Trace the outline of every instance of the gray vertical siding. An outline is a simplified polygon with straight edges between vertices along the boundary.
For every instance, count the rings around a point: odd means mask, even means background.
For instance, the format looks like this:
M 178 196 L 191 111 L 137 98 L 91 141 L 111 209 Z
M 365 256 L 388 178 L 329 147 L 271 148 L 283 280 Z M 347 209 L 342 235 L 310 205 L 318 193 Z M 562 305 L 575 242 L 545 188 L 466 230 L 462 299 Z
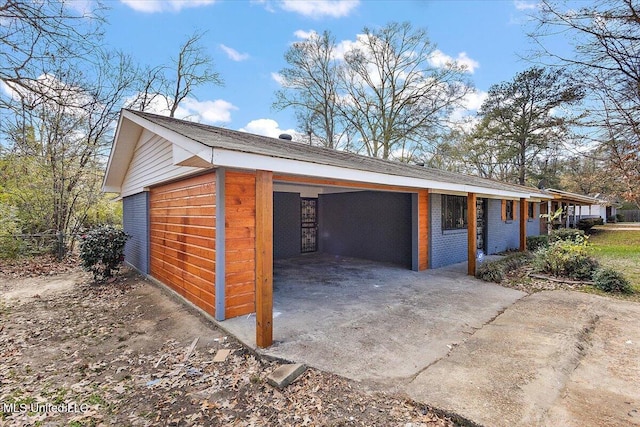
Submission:
M 368 191 L 319 195 L 319 249 L 325 253 L 393 263 L 412 268 L 412 194 Z
M 519 249 L 519 237 L 520 229 L 519 220 L 520 216 L 519 201 L 515 201 L 514 205 L 516 216 L 513 221 L 502 221 L 502 201 L 498 199 L 488 199 L 488 231 L 487 248 L 488 254 L 495 254 L 510 249 Z
M 300 193 L 294 193 L 274 192 L 273 198 L 274 202 L 273 206 L 274 212 L 273 240 L 274 250 L 274 259 L 280 259 L 293 257 L 301 254 L 301 218 Z
M 430 217 L 430 236 L 429 240 L 430 268 L 437 268 L 456 263 L 467 261 L 467 230 L 442 230 L 442 195 L 433 193 L 429 195 Z
M 149 246 L 149 235 L 148 192 L 143 192 L 123 198 L 123 229 L 130 237 L 125 246 L 125 261 L 140 271 L 145 274 L 149 274 L 149 258 L 148 254 Z

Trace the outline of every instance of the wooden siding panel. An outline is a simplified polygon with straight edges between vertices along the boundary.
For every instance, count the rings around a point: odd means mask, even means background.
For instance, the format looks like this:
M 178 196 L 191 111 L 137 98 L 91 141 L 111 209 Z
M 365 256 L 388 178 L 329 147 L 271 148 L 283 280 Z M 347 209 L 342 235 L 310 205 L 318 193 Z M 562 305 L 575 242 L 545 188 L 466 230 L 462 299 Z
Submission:
M 225 269 L 225 317 L 228 318 L 251 313 L 255 311 L 255 264 L 256 208 L 255 173 L 227 171 L 225 183 L 225 250 L 226 254 Z
M 330 186 L 341 187 L 365 189 L 389 191 L 403 192 L 410 193 L 415 192 L 419 189 L 415 187 L 408 187 L 392 185 L 365 183 L 361 182 L 347 181 L 332 179 L 315 178 L 300 176 L 278 175 L 273 175 L 273 182 L 288 182 Z
M 256 345 L 263 348 L 271 346 L 273 342 L 273 174 L 269 171 L 256 171 L 256 241 L 255 262 L 256 266 L 255 295 L 256 319 Z
M 520 216 L 519 223 L 519 251 L 526 251 L 527 222 L 528 214 L 528 208 L 527 210 L 528 203 L 525 198 L 521 198 L 519 205 L 519 212 Z M 514 211 L 514 217 L 516 216 Z
M 151 275 L 161 281 L 208 313 L 213 315 L 215 303 L 215 187 L 215 174 L 209 173 L 150 189 L 149 201 L 150 223 L 150 241 Z
M 467 230 L 467 237 L 468 247 L 467 253 L 468 275 L 475 276 L 476 270 L 477 233 L 477 198 L 475 193 L 468 193 L 467 198 L 467 221 L 468 225 Z
M 428 237 L 429 233 L 428 226 L 428 190 L 422 190 L 418 192 L 418 230 L 419 236 L 418 240 L 419 250 L 418 267 L 419 271 L 426 270 L 428 267 Z

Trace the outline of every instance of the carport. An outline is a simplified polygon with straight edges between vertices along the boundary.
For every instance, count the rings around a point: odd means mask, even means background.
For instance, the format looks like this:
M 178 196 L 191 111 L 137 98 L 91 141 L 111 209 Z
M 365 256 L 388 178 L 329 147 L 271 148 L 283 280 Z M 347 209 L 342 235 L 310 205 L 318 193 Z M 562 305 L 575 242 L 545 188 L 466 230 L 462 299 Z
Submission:
M 547 197 L 535 189 L 413 165 L 320 148 L 125 109 L 120 117 L 103 187 L 105 191 L 118 192 L 123 199 L 123 220 L 125 231 L 132 236 L 126 248 L 125 260 L 142 273 L 162 283 L 219 321 L 251 315 L 255 320 L 256 344 L 261 347 L 271 346 L 273 330 L 273 311 L 272 280 L 274 259 L 296 256 L 307 252 L 393 263 L 406 273 L 468 260 L 467 273 L 473 276 L 478 245 L 477 212 L 478 198 L 501 199 L 502 214 L 490 206 L 499 207 L 500 203 L 490 203 L 489 210 L 497 222 L 488 241 L 499 241 L 504 248 L 514 248 L 513 238 L 508 245 L 504 236 L 518 236 L 515 245 L 524 250 L 528 220 L 525 215 L 528 200 Z M 316 214 L 303 213 L 303 203 Z M 432 265 L 436 252 L 440 257 Z M 442 254 L 456 255 L 442 259 Z
M 413 271 L 398 265 L 333 255 L 314 253 L 274 262 L 274 343 L 270 348 L 261 350 L 266 354 L 300 362 L 358 380 L 391 382 L 414 376 L 435 361 L 445 356 L 451 349 L 524 295 L 522 292 L 475 280 L 467 275 L 466 262 L 435 270 Z M 253 314 L 226 320 L 220 325 L 249 346 L 255 348 L 256 323 Z
M 426 215 L 426 204 L 420 209 L 417 191 L 410 192 L 405 189 L 379 186 L 375 188 L 359 187 L 352 184 L 339 182 L 323 183 L 308 183 L 304 178 L 295 177 L 274 177 L 273 196 L 273 234 L 274 260 L 281 260 L 305 254 L 318 253 L 392 263 L 405 268 L 417 270 L 426 268 Z M 422 229 L 418 228 L 420 216 L 424 218 Z M 422 235 L 422 251 L 418 243 Z M 420 255 L 424 259 L 420 265 Z

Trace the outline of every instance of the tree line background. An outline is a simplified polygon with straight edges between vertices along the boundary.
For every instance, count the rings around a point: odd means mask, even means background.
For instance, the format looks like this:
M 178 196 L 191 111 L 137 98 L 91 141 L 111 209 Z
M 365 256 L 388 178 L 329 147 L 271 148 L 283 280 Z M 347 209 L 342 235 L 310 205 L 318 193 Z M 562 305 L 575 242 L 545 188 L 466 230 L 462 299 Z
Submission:
M 281 89 L 275 94 L 273 108 L 294 110 L 298 128 L 297 143 L 304 143 L 522 184 L 562 189 L 579 193 L 615 196 L 640 205 L 640 9 L 632 0 L 605 0 L 576 4 L 544 0 L 532 15 L 531 39 L 538 48 L 529 54 L 531 66 L 508 81 L 494 83 L 476 116 L 463 113 L 467 96 L 475 90 L 467 69 L 456 62 L 437 61 L 435 44 L 429 38 L 426 30 L 407 23 L 391 23 L 379 28 L 364 28 L 354 44 L 344 47 L 328 30 L 293 44 L 284 54 L 287 66 L 280 71 Z M 202 85 L 223 85 L 223 80 L 202 41 L 203 32 L 192 33 L 166 63 L 145 65 L 102 44 L 102 32 L 107 24 L 101 4 L 81 16 L 62 1 L 7 0 L 0 5 L 0 85 L 0 235 L 55 233 L 71 236 L 98 223 L 118 223 L 121 206 L 99 191 L 120 108 L 147 110 L 160 105 L 173 117 L 180 103 Z M 548 38 L 560 34 L 571 44 L 570 54 L 564 56 L 546 49 Z

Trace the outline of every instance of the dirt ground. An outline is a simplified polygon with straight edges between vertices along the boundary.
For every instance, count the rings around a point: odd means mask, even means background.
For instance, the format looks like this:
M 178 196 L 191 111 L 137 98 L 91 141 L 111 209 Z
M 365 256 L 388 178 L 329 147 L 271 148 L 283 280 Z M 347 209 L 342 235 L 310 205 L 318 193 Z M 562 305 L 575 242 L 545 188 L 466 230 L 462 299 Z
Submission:
M 280 391 L 267 384 L 265 377 L 282 362 L 260 358 L 187 307 L 178 303 L 154 285 L 127 270 L 115 283 L 92 286 L 90 277 L 73 266 L 40 263 L 0 267 L 0 426 L 29 425 L 51 426 L 150 425 L 184 426 L 209 425 L 259 426 L 263 425 L 396 426 L 456 426 L 452 420 L 426 406 L 396 395 L 387 395 L 372 391 L 357 383 L 310 368 L 289 387 Z M 213 362 L 215 356 L 220 349 L 232 350 L 223 362 Z M 195 349 L 189 354 L 194 338 L 198 338 Z

